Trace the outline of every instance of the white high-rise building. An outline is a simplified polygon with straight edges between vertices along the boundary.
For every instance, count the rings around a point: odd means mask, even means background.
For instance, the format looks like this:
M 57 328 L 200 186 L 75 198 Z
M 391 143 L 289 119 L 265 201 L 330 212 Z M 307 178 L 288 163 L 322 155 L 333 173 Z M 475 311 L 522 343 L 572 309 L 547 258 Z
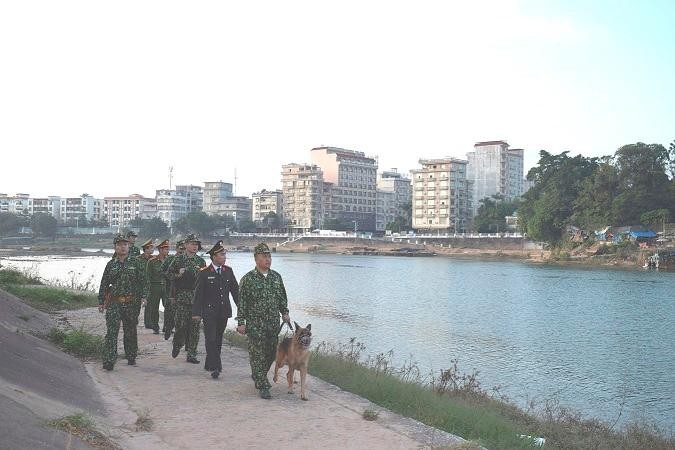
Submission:
M 473 200 L 472 217 L 477 214 L 481 199 L 499 194 L 509 201 L 519 197 L 524 193 L 523 178 L 524 163 L 523 158 L 524 149 L 510 149 L 508 143 L 504 141 L 487 141 L 474 144 L 474 152 L 467 152 L 468 162 L 468 179 L 473 183 Z
M 467 179 L 467 161 L 448 157 L 433 159 L 420 159 L 419 162 L 422 167 L 411 171 L 413 179 L 413 212 L 412 225 L 414 229 L 429 231 L 464 232 L 470 219 L 472 199 L 470 183 Z

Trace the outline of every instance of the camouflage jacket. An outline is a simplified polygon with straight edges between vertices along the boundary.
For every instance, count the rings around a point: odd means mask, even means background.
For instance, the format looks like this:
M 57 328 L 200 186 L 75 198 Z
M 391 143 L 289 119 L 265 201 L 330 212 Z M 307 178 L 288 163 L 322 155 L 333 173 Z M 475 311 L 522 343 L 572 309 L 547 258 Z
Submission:
M 194 290 L 198 274 L 201 268 L 206 266 L 205 260 L 196 254 L 191 256 L 186 253 L 177 255 L 173 259 L 169 264 L 165 273 L 169 279 L 173 281 L 176 290 Z M 182 267 L 186 269 L 182 276 L 179 275 L 179 271 Z
M 130 245 L 129 248 L 129 256 L 134 257 L 139 257 L 141 254 L 139 247 L 138 247 L 134 245 Z
M 113 297 L 124 296 L 130 296 L 138 300 L 143 297 L 145 284 L 144 270 L 142 268 L 142 262 L 137 258 L 127 257 L 123 263 L 116 257 L 107 262 L 101 281 L 98 297 L 99 304 L 103 304 L 105 299 L 105 295 L 108 288 Z
M 281 275 L 270 269 L 266 277 L 255 268 L 241 278 L 239 292 L 239 300 L 237 320 L 239 325 L 246 325 L 248 334 L 255 336 L 277 334 L 280 321 L 280 314 L 288 313 L 286 290 Z

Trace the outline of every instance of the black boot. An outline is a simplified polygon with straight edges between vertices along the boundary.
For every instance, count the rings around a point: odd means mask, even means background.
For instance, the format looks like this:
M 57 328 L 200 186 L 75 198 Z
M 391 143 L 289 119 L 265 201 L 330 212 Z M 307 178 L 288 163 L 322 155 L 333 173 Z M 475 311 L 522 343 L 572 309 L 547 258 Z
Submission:
M 166 330 L 164 333 L 164 339 L 167 340 L 168 340 L 171 335 L 171 330 Z
M 132 366 L 136 365 L 136 363 L 135 358 L 131 358 L 133 359 L 128 359 L 128 365 Z
M 198 364 L 201 362 L 195 357 L 189 356 L 186 358 L 186 362 L 194 364 Z
M 219 376 L 220 372 L 221 371 L 217 369 L 213 371 L 212 370 L 211 376 L 213 379 L 217 379 Z
M 172 352 L 172 357 L 175 358 L 179 355 L 180 351 L 180 348 L 174 346 Z
M 103 363 L 103 369 L 107 370 L 108 371 L 112 371 L 114 366 L 113 363 L 109 362 L 105 362 L 107 363 Z

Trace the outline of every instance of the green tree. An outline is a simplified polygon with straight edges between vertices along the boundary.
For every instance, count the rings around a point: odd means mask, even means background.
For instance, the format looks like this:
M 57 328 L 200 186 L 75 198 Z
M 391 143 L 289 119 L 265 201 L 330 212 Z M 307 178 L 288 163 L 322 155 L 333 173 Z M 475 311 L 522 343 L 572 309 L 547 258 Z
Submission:
M 535 182 L 534 187 L 524 194 L 522 203 L 519 209 L 519 227 L 534 239 L 554 244 L 561 240 L 566 226 L 570 224 L 575 202 L 585 180 L 593 174 L 598 164 L 596 158 L 587 158 L 580 155 L 569 157 L 567 151 L 555 156 L 542 149 L 539 163 L 528 172 L 527 179 Z
M 38 236 L 49 237 L 53 238 L 56 236 L 57 226 L 57 221 L 52 215 L 45 213 L 36 213 L 31 216 L 30 222 L 33 233 Z
M 590 230 L 598 229 L 608 225 L 612 225 L 616 223 L 612 207 L 613 203 L 619 192 L 619 175 L 614 163 L 613 157 L 606 156 L 599 159 L 599 164 L 592 176 L 585 179 L 581 184 L 581 189 L 577 198 L 574 203 L 574 212 L 572 218 L 572 222 L 583 229 Z
M 21 227 L 29 225 L 29 221 L 27 217 L 8 212 L 0 212 L 0 236 L 12 236 L 16 235 Z
M 660 227 L 665 228 L 665 223 L 669 220 L 670 214 L 670 210 L 663 208 L 646 212 L 641 215 L 640 220 L 642 224 L 649 225 L 656 229 Z
M 164 236 L 168 236 L 169 232 L 169 229 L 167 225 L 162 219 L 158 217 L 154 217 L 154 218 L 143 220 L 140 227 L 140 234 L 149 238 L 158 238 Z
M 506 216 L 511 216 L 518 208 L 519 200 L 510 201 L 506 201 L 503 196 L 497 194 L 489 198 L 480 199 L 481 206 L 479 207 L 477 216 L 474 218 L 473 225 L 476 231 L 480 233 L 486 233 L 506 230 Z
M 392 232 L 399 233 L 403 230 L 407 230 L 410 228 L 407 217 L 401 216 L 397 216 L 393 221 L 386 224 L 386 230 L 391 230 Z
M 251 233 L 256 231 L 256 223 L 249 219 L 243 219 L 238 222 L 236 227 L 238 231 L 244 233 Z
M 202 211 L 191 212 L 175 222 L 174 227 L 175 231 L 182 233 L 194 232 L 204 236 L 210 235 L 220 225 L 220 220 L 208 215 Z

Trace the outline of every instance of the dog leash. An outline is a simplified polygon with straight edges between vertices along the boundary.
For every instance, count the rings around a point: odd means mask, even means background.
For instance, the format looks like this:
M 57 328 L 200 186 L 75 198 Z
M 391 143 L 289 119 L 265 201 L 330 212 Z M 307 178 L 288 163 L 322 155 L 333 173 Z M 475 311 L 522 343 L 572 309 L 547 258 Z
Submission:
M 282 321 L 282 322 L 280 326 L 277 334 L 280 334 L 284 326 L 284 324 L 288 325 L 289 328 L 292 333 L 294 331 L 292 326 L 290 322 Z

